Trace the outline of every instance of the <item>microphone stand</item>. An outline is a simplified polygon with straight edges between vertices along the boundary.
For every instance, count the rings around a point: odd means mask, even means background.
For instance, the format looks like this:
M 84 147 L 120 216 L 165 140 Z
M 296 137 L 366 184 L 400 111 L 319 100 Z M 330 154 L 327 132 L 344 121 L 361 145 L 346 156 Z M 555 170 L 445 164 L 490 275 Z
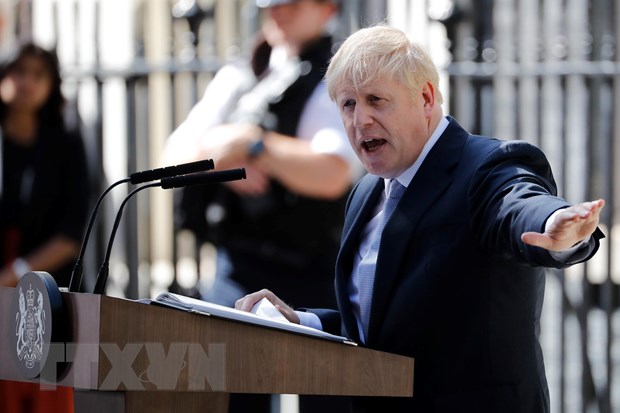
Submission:
M 120 206 L 110 235 L 104 260 L 98 274 L 96 284 L 93 291 L 94 294 L 103 295 L 109 274 L 109 262 L 114 239 L 121 220 L 124 207 L 134 194 L 144 189 L 161 186 L 159 182 L 155 182 L 141 186 L 135 189 L 128 194 L 123 201 Z
M 69 287 L 69 292 L 78 292 L 81 286 L 83 270 L 83 259 L 90 235 L 100 206 L 104 198 L 112 189 L 121 184 L 131 182 L 130 177 L 123 179 L 116 182 L 107 188 L 100 196 L 94 208 L 85 234 L 83 240 L 79 254 L 72 271 Z

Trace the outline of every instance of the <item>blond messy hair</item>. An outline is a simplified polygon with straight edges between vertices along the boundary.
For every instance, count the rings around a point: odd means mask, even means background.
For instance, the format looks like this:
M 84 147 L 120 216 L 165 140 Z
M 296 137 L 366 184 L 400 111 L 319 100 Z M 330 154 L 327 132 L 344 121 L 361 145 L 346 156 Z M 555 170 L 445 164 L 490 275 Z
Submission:
M 363 87 L 365 83 L 383 76 L 389 76 L 405 85 L 413 93 L 417 93 L 429 81 L 435 90 L 435 100 L 439 105 L 443 101 L 441 93 L 438 88 L 439 76 L 436 68 L 429 55 L 421 45 L 409 39 L 405 33 L 397 29 L 383 25 L 379 25 L 359 30 L 349 36 L 340 47 L 331 60 L 325 76 L 330 99 L 335 100 L 336 87 L 346 82 L 357 89 Z

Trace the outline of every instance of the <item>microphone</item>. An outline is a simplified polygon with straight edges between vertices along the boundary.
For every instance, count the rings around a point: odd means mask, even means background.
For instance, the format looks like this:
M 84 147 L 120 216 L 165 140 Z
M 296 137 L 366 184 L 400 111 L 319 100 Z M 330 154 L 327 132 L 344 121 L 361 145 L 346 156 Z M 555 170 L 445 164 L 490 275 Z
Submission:
M 100 195 L 92 212 L 81 246 L 79 254 L 72 271 L 69 287 L 69 292 L 78 292 L 80 288 L 83 276 L 83 260 L 92 228 L 100 206 L 104 198 L 112 189 L 121 184 L 125 183 L 138 184 L 169 177 L 214 169 L 214 161 L 209 159 L 194 162 L 160 168 L 132 173 L 129 177 L 119 180 L 111 185 Z
M 114 239 L 121 220 L 124 207 L 132 196 L 138 192 L 148 188 L 156 187 L 160 187 L 164 189 L 179 188 L 189 186 L 203 185 L 227 182 L 246 178 L 246 173 L 244 168 L 211 172 L 200 172 L 192 174 L 163 178 L 158 182 L 146 184 L 139 187 L 130 192 L 125 198 L 121 204 L 117 213 L 107 246 L 106 254 L 98 275 L 93 294 L 103 295 L 109 274 L 109 262 Z
M 158 180 L 164 178 L 171 177 L 195 173 L 195 172 L 206 171 L 214 169 L 214 160 L 209 159 L 189 163 L 143 171 L 134 173 L 129 176 L 130 181 L 133 185 Z
M 220 183 L 237 180 L 246 179 L 246 172 L 244 168 L 240 168 L 236 169 L 226 170 L 221 171 L 194 173 L 196 174 L 185 175 L 172 177 L 162 178 L 159 185 L 164 189 L 178 188 L 182 187 Z

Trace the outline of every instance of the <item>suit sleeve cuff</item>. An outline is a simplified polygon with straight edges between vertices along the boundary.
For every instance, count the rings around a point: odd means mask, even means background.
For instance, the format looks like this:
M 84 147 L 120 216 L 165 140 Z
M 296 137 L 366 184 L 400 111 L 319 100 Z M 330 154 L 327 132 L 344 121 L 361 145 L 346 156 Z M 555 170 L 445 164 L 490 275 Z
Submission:
M 309 312 L 299 311 L 295 311 L 300 320 L 300 324 L 303 326 L 314 328 L 319 330 L 323 330 L 323 327 L 321 321 L 317 315 L 313 313 Z

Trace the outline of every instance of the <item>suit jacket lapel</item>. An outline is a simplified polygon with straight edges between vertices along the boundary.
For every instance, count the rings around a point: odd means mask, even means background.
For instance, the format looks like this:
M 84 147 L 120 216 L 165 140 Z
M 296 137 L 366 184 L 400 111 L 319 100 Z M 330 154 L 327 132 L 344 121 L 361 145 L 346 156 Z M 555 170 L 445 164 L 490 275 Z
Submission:
M 359 245 L 359 238 L 362 230 L 371 217 L 372 212 L 375 208 L 384 188 L 383 179 L 372 175 L 367 175 L 358 185 L 352 193 L 343 230 L 343 237 L 337 262 L 335 288 L 338 304 L 345 330 L 345 334 L 353 340 L 359 341 L 359 334 L 356 320 L 353 313 L 349 297 L 348 284 L 352 269 L 353 259 Z
M 423 217 L 432 207 L 435 202 L 446 190 L 452 182 L 451 170 L 459 161 L 461 148 L 468 134 L 452 119 L 450 124 L 442 136 L 433 148 L 414 177 L 385 227 L 382 236 L 374 284 L 369 330 L 366 344 L 372 344 L 373 334 L 379 327 L 389 305 L 389 300 L 399 272 L 399 268 L 413 233 Z
M 378 176 L 370 176 L 362 181 L 356 190 L 351 201 L 344 228 L 342 245 L 341 246 L 341 251 L 354 251 L 358 246 L 359 236 L 362 230 L 371 217 L 371 215 L 377 204 L 384 188 L 384 180 Z

